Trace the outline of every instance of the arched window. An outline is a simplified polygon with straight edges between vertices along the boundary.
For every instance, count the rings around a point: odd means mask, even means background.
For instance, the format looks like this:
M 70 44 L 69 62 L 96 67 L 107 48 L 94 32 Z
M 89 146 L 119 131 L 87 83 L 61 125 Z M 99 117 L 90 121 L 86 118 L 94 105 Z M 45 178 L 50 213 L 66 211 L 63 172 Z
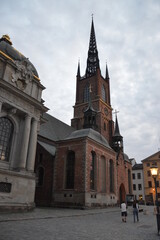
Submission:
M 42 186 L 44 181 L 44 169 L 41 165 L 39 168 L 38 166 L 38 169 L 36 173 L 37 186 Z
M 102 85 L 102 90 L 101 88 L 102 94 L 102 99 L 105 103 L 106 101 L 106 93 L 104 85 Z
M 84 89 L 84 102 L 88 102 L 89 100 L 89 85 L 86 85 Z
M 0 119 L 0 160 L 7 161 L 9 161 L 9 157 L 12 140 L 13 132 L 13 123 L 7 118 L 3 117 L 1 118 Z
M 104 156 L 101 156 L 101 175 L 100 173 L 101 181 L 101 192 L 106 192 L 106 160 Z
M 113 160 L 110 160 L 110 192 L 114 192 L 114 169 Z
M 131 185 L 131 172 L 129 168 L 128 173 L 128 186 L 129 194 L 133 193 L 132 192 Z
M 66 169 L 66 189 L 74 189 L 74 183 L 75 167 L 75 153 L 72 151 L 70 151 L 67 156 Z
M 96 160 L 96 156 L 95 152 L 92 151 L 92 157 L 90 165 L 90 188 L 91 190 L 95 190 L 95 170 Z

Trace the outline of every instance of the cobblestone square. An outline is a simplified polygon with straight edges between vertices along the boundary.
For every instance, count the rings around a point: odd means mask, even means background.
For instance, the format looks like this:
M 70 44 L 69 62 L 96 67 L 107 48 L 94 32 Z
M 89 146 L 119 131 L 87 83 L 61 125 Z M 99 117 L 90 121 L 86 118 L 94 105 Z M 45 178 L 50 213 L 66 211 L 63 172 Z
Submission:
M 133 223 L 132 207 L 128 207 L 128 213 L 127 222 L 123 223 L 121 220 L 120 208 L 116 207 L 112 208 L 102 209 L 80 210 L 76 209 L 65 209 L 43 208 L 36 208 L 33 212 L 21 213 L 13 213 L 9 214 L 4 213 L 0 215 L 0 240 L 67 240 L 77 240 L 81 239 L 86 240 L 113 240 L 135 240 L 139 239 L 144 240 L 156 240 L 160 238 L 157 234 L 156 216 L 154 214 L 154 206 L 143 206 L 144 211 L 139 213 L 140 222 Z

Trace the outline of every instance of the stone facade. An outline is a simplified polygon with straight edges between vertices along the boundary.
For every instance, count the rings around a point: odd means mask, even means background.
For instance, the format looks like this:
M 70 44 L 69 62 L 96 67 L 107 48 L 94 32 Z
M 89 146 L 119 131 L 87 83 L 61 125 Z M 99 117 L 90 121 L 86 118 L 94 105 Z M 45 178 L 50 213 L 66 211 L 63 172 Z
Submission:
M 42 113 L 47 110 L 42 103 L 41 99 L 42 91 L 44 88 L 41 84 L 37 73 L 33 65 L 25 57 L 12 47 L 12 43 L 7 35 L 4 35 L 0 40 L 0 116 L 0 208 L 19 208 L 26 209 L 33 208 L 34 204 L 35 186 L 35 178 L 34 169 L 36 149 L 37 139 L 37 133 L 40 126 L 40 120 Z

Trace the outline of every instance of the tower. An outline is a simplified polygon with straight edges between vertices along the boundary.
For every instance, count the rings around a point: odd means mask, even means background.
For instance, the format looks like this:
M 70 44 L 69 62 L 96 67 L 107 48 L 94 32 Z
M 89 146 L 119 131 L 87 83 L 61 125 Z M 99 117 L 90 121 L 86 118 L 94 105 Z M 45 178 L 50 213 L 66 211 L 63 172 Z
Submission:
M 86 112 L 88 106 L 90 93 L 90 84 L 92 88 L 92 106 L 96 113 L 96 126 L 97 124 L 96 130 L 106 138 L 111 145 L 112 141 L 113 124 L 112 117 L 112 110 L 110 100 L 110 81 L 109 77 L 107 63 L 106 66 L 106 76 L 104 77 L 102 76 L 100 66 L 96 41 L 96 37 L 95 32 L 93 19 L 92 17 L 90 36 L 88 53 L 86 70 L 84 76 L 81 76 L 80 71 L 80 63 L 78 63 L 77 77 L 76 86 L 76 101 L 74 107 L 74 116 L 71 122 L 72 127 L 78 130 L 86 126 L 85 121 L 84 112 Z

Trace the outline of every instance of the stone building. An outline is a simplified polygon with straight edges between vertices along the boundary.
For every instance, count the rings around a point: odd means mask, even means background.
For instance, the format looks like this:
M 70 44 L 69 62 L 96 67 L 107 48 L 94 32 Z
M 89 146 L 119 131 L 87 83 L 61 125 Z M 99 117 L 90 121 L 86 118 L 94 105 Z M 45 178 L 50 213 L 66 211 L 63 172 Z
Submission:
M 102 76 L 100 66 L 93 20 L 92 21 L 86 70 L 85 74 L 81 77 L 80 64 L 78 62 L 76 93 L 76 101 L 74 107 L 74 115 L 71 121 L 71 127 L 65 125 L 61 122 L 47 114 L 43 117 L 47 119 L 46 123 L 42 124 L 38 138 L 38 144 L 36 160 L 36 166 L 35 170 L 37 175 L 36 202 L 37 205 L 69 206 L 81 206 L 85 207 L 114 205 L 126 200 L 126 194 L 132 194 L 132 166 L 128 157 L 123 150 L 123 138 L 120 133 L 117 117 L 114 124 L 112 117 L 112 109 L 110 95 L 110 80 L 107 65 L 106 68 L 106 73 L 105 77 Z M 48 187 L 48 199 L 46 199 L 43 193 L 47 185 L 51 178 L 50 187 Z M 48 160 L 52 164 L 51 169 L 47 166 Z
M 40 127 L 40 121 L 42 113 L 46 112 L 47 108 L 43 105 L 43 101 L 41 98 L 42 92 L 44 88 L 41 83 L 36 70 L 32 63 L 12 46 L 12 43 L 8 35 L 4 35 L 0 40 L 0 209 L 10 208 L 19 209 L 30 209 L 34 207 L 35 187 L 35 177 L 34 168 L 37 140 L 37 132 Z

